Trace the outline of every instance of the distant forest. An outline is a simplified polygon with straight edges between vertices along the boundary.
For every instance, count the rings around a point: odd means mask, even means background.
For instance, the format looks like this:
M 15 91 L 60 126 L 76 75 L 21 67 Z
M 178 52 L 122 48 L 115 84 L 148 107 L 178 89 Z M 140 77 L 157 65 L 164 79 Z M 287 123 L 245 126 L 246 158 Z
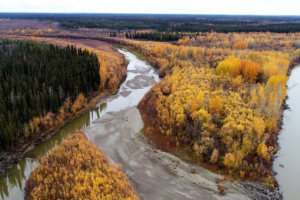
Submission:
M 0 147 L 4 148 L 15 145 L 29 137 L 24 131 L 28 126 L 33 138 L 33 133 L 38 134 L 40 130 L 36 127 L 26 125 L 34 118 L 43 116 L 50 112 L 56 113 L 63 104 L 66 99 L 70 99 L 71 103 L 75 101 L 79 94 L 87 96 L 92 91 L 96 91 L 100 83 L 100 78 L 99 71 L 100 65 L 97 56 L 86 50 L 77 49 L 73 46 L 69 46 L 62 48 L 57 46 L 37 43 L 20 41 L 14 42 L 7 40 L 2 40 L 0 43 Z
M 131 32 L 126 32 L 125 35 L 126 38 L 141 39 L 157 41 L 175 41 L 179 40 L 182 36 L 183 35 L 179 36 L 178 31 L 176 34 L 167 32 Z
M 160 31 L 181 32 L 206 32 L 210 31 L 223 32 L 268 32 L 266 31 L 282 33 L 295 32 L 300 32 L 300 16 L 257 16 L 211 15 L 183 15 L 145 14 L 21 14 L 23 13 L 15 14 L 1 13 L 0 18 L 23 19 L 35 19 L 60 22 L 61 26 L 67 28 L 77 28 L 81 27 L 90 28 L 105 28 L 118 30 L 139 29 L 148 29 Z

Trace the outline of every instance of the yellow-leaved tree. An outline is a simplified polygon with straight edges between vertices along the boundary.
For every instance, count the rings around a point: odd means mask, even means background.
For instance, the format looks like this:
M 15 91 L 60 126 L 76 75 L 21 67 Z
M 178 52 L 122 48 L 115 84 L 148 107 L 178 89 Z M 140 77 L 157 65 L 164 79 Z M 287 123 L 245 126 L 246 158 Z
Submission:
M 211 114 L 215 114 L 217 113 L 221 115 L 222 115 L 223 107 L 222 101 L 220 97 L 218 96 L 217 96 L 211 100 L 209 106 L 209 111 Z
M 235 155 L 231 153 L 227 153 L 224 158 L 224 165 L 228 167 L 229 168 L 234 168 L 235 164 Z
M 258 155 L 262 157 L 266 160 L 269 161 L 270 159 L 270 154 L 269 156 L 267 145 L 266 147 L 265 142 L 261 142 L 263 143 L 260 143 L 257 149 L 257 151 Z

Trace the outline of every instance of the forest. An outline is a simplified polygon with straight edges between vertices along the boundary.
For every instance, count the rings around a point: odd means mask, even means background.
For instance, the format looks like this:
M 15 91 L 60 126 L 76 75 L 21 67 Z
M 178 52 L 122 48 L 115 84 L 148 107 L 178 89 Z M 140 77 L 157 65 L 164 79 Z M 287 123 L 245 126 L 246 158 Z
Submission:
M 229 32 L 277 32 L 279 33 L 300 32 L 300 20 L 299 16 L 274 16 L 228 15 L 202 15 L 150 14 L 71 14 L 21 13 L 0 13 L 0 18 L 21 19 L 36 19 L 44 21 L 58 21 L 63 28 L 104 28 L 118 30 L 134 30 L 143 29 L 160 31 L 165 32 L 165 31 L 180 32 L 206 32 L 211 31 L 228 33 Z
M 57 46 L 33 42 L 19 41 L 14 42 L 7 40 L 2 40 L 0 51 L 0 82 L 1 86 L 0 91 L 0 109 L 1 113 L 0 120 L 1 138 L 0 136 L 1 148 L 10 148 L 39 135 L 42 130 L 51 129 L 54 123 L 62 123 L 68 113 L 75 113 L 83 107 L 90 93 L 98 90 L 100 83 L 100 64 L 96 55 L 86 50 L 78 49 L 73 46 L 69 46 L 62 48 Z M 59 113 L 56 119 L 58 122 L 52 120 L 55 113 Z
M 178 33 L 162 32 L 164 33 L 157 32 L 139 31 L 140 32 L 136 32 L 130 33 L 132 32 L 126 32 L 125 35 L 126 38 L 139 39 L 151 40 L 156 41 L 177 41 L 180 37 Z
M 38 199 L 47 199 L 51 200 L 62 199 L 104 199 L 137 200 L 139 199 L 128 180 L 120 165 L 111 164 L 108 158 L 103 154 L 101 150 L 91 143 L 89 141 L 85 136 L 83 131 L 80 130 L 73 133 L 61 144 L 56 148 L 52 150 L 45 156 L 39 159 L 40 163 L 36 170 L 34 170 L 26 184 L 25 200 Z

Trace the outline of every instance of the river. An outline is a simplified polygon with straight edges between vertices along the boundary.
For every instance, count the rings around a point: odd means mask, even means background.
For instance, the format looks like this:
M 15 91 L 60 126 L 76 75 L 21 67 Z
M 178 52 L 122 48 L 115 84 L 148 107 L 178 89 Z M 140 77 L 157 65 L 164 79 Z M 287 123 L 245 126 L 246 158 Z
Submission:
M 278 141 L 280 149 L 277 154 L 278 157 L 275 160 L 273 167 L 274 171 L 278 173 L 276 178 L 280 186 L 280 190 L 283 192 L 283 196 L 284 200 L 293 200 L 300 199 L 299 195 L 300 183 L 300 146 L 300 102 L 299 104 L 300 96 L 300 65 L 292 70 L 292 72 L 287 83 L 289 89 L 287 93 L 288 94 L 288 98 L 286 102 L 290 109 L 284 111 L 283 116 L 283 124 L 282 129 L 278 138 Z

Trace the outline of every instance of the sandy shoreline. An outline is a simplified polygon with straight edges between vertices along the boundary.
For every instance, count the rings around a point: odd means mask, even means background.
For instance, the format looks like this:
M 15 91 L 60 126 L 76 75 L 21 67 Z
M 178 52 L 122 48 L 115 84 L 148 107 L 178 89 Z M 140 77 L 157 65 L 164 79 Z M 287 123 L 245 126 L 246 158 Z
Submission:
M 92 143 L 101 148 L 105 155 L 111 159 L 115 163 L 121 164 L 141 199 L 194 199 L 220 199 L 237 200 L 250 199 L 238 189 L 234 183 L 224 181 L 223 184 L 229 187 L 225 196 L 219 196 L 215 178 L 221 178 L 222 176 L 211 172 L 198 166 L 186 163 L 179 158 L 171 154 L 157 150 L 154 146 L 150 144 L 140 131 L 143 126 L 143 122 L 139 110 L 135 106 L 118 112 L 112 112 L 95 121 L 92 126 L 87 128 L 85 131 L 88 135 Z M 197 173 L 190 173 L 193 168 Z

